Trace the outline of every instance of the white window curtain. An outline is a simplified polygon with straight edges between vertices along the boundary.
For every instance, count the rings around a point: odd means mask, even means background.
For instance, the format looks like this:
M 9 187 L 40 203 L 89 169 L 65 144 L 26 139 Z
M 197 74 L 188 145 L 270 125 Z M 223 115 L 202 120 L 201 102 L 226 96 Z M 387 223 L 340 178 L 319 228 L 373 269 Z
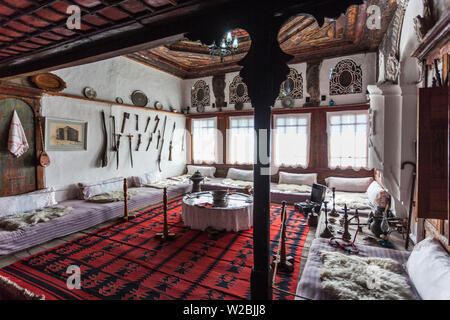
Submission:
M 275 127 L 274 138 L 274 164 L 277 166 L 291 166 L 296 167 L 298 166 L 307 167 L 309 160 L 309 147 L 310 125 L 310 114 L 300 114 L 298 115 L 278 115 L 274 116 Z
M 193 144 L 192 148 L 193 152 L 193 163 L 216 163 L 218 158 L 217 129 L 217 117 L 212 118 L 192 119 L 192 138 Z
M 230 121 L 229 130 L 227 130 L 228 139 L 227 140 L 227 148 L 228 152 L 227 161 L 230 164 L 252 164 L 254 161 L 254 121 L 253 117 L 230 117 Z
M 363 111 L 341 112 L 337 112 L 327 113 L 328 126 L 327 130 L 328 136 L 328 146 L 329 168 L 339 167 L 366 168 L 368 164 L 368 111 L 364 110 Z

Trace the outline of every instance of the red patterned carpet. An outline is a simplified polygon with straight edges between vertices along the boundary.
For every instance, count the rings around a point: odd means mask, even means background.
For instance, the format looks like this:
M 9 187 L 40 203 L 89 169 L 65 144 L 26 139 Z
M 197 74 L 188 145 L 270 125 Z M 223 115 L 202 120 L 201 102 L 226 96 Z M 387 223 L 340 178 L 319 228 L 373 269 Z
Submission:
M 207 233 L 194 230 L 184 227 L 180 217 L 182 198 L 169 202 L 168 209 L 170 231 L 176 233 L 177 237 L 174 241 L 161 243 L 153 237 L 162 230 L 163 213 L 161 205 L 137 214 L 136 218 L 127 223 L 119 222 L 87 235 L 78 238 L 70 242 L 19 261 L 0 270 L 0 274 L 35 293 L 44 295 L 47 300 L 54 299 L 180 299 L 200 300 L 205 299 L 250 299 L 250 273 L 252 265 L 252 229 L 247 231 L 223 233 L 217 240 L 210 239 Z M 277 275 L 276 285 L 280 288 L 295 293 L 302 249 L 309 229 L 304 215 L 295 212 L 293 206 L 288 206 L 287 231 L 287 253 L 295 258 L 295 271 L 289 275 Z M 275 253 L 279 237 L 281 205 L 271 204 L 271 246 Z M 81 266 L 81 289 L 68 290 L 66 280 L 70 276 L 66 271 L 69 265 Z M 273 299 L 293 299 L 293 296 L 274 290 Z

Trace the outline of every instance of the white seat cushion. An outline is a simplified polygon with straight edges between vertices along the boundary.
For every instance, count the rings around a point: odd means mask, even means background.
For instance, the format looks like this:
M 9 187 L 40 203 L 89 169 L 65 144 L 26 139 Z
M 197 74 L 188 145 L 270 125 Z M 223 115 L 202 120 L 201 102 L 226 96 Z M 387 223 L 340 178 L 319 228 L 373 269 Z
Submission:
M 0 218 L 39 209 L 57 204 L 55 197 L 55 192 L 54 188 L 47 188 L 20 195 L 5 197 L 0 197 Z
M 87 183 L 77 183 L 80 191 L 80 197 L 82 200 L 86 200 L 92 197 L 103 193 L 121 190 L 123 190 L 123 183 L 124 177 L 119 177 L 117 178 L 113 178 L 105 180 Z
M 372 177 L 364 178 L 351 178 L 333 177 L 329 177 L 325 179 L 328 188 L 332 189 L 334 187 L 336 191 L 355 192 L 366 192 L 368 188 L 374 179 Z
M 315 183 L 317 183 L 317 173 L 303 174 L 299 174 L 283 172 L 279 171 L 279 184 L 285 184 L 304 185 L 311 186 Z
M 207 177 L 214 178 L 215 173 L 217 168 L 208 166 L 203 166 L 187 165 L 187 173 L 188 175 L 192 175 L 197 171 L 199 171 L 203 176 Z
M 439 241 L 433 238 L 427 238 L 417 244 L 414 248 L 406 264 L 407 268 L 408 274 L 415 287 L 423 300 L 450 300 L 450 256 L 442 246 Z
M 244 170 L 240 169 L 230 168 L 228 171 L 227 176 L 226 178 L 234 180 L 249 181 L 253 181 L 253 171 L 251 170 Z
M 147 185 L 155 183 L 160 180 L 161 180 L 161 176 L 159 172 L 158 171 L 154 171 L 139 176 L 135 176 L 131 178 L 135 187 L 143 187 Z

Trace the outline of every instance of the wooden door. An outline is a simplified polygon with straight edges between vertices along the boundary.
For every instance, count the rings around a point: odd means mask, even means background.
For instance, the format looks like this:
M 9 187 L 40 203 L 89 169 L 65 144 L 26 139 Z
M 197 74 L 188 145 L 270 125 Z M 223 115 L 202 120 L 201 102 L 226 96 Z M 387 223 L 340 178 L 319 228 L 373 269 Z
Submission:
M 444 220 L 448 218 L 448 140 L 448 106 L 449 102 L 448 93 L 448 87 L 430 88 L 420 89 L 419 94 L 418 123 L 418 151 L 417 190 L 418 198 L 417 202 L 418 218 L 440 219 Z
M 0 99 L 0 196 L 8 196 L 32 191 L 37 189 L 36 168 L 36 154 L 34 116 L 33 110 L 25 101 L 15 98 L 8 98 L 4 99 Z M 8 150 L 9 130 L 14 108 L 17 112 L 25 132 L 29 146 L 29 150 L 18 158 L 12 155 Z

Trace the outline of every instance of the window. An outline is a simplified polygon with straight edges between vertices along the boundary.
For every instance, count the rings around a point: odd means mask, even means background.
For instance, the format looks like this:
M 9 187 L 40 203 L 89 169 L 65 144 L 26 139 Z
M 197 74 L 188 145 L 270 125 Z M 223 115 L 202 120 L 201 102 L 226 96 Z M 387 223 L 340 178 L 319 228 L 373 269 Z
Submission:
M 277 166 L 308 166 L 309 154 L 309 129 L 310 115 L 284 115 L 282 116 L 275 116 L 275 132 L 274 136 L 275 140 L 274 145 L 274 164 Z
M 368 111 L 359 111 L 357 112 L 346 112 L 328 113 L 328 137 L 329 159 L 329 167 L 352 167 L 356 168 L 361 167 L 367 167 L 368 161 Z
M 192 119 L 192 134 L 193 150 L 193 154 L 192 158 L 194 163 L 213 163 L 217 162 L 217 129 L 216 131 L 217 123 L 217 118 L 207 118 L 205 119 Z
M 228 131 L 228 149 L 228 163 L 235 164 L 250 164 L 254 162 L 254 121 L 253 117 L 230 117 L 230 127 Z

